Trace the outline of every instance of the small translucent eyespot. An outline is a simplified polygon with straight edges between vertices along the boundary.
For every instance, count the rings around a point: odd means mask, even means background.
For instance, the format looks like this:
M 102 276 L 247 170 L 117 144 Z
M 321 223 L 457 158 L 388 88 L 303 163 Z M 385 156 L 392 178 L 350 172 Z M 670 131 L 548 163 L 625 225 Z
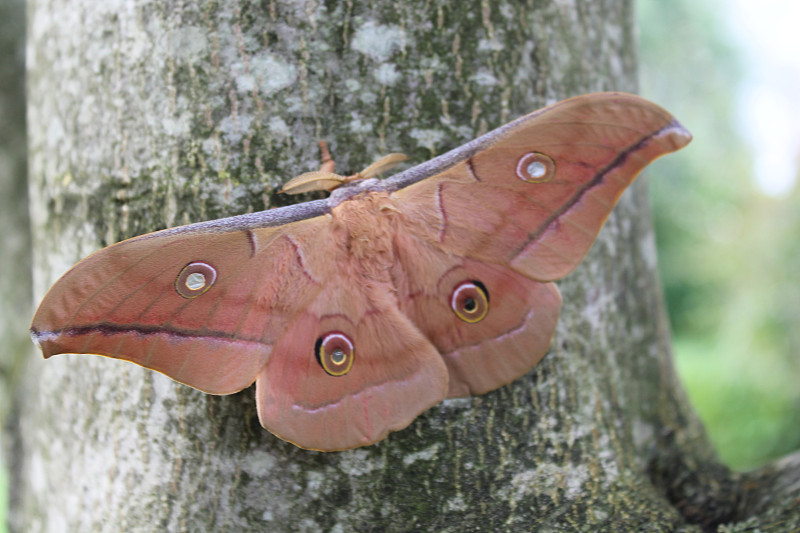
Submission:
M 468 323 L 476 323 L 485 318 L 489 310 L 489 295 L 485 286 L 480 281 L 472 280 L 467 281 L 463 281 L 456 286 L 453 291 L 450 298 L 450 304 L 451 308 L 458 318 Z
M 204 293 L 215 283 L 217 275 L 216 271 L 211 265 L 201 262 L 194 262 L 185 266 L 178 275 L 175 282 L 175 288 L 177 293 L 181 296 L 188 299 L 195 298 Z
M 325 372 L 332 376 L 342 376 L 349 372 L 354 362 L 354 344 L 348 336 L 341 332 L 333 331 L 325 334 L 317 339 L 315 349 L 315 354 L 318 362 Z
M 516 172 L 517 176 L 524 181 L 531 183 L 540 183 L 548 181 L 553 177 L 555 170 L 555 164 L 552 158 L 544 154 L 536 152 L 531 152 L 522 156 L 517 163 Z

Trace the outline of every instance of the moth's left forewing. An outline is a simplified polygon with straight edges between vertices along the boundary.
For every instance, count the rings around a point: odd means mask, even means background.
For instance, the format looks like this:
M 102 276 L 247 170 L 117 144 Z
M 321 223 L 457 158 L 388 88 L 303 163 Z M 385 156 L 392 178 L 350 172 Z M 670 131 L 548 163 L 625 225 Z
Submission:
M 527 230 L 527 238 L 514 249 L 509 259 L 512 267 L 536 279 L 551 280 L 562 278 L 576 267 L 591 247 L 600 230 L 622 194 L 646 165 L 662 155 L 679 149 L 689 142 L 691 136 L 669 113 L 652 103 L 634 96 L 608 94 L 569 100 L 531 120 L 493 148 L 476 154 L 473 160 L 473 170 L 477 176 L 490 176 L 489 181 L 521 195 L 530 203 L 529 211 L 519 211 L 514 215 L 514 226 Z M 541 154 L 553 160 L 553 177 L 541 181 L 526 179 L 526 154 Z M 507 155 L 500 164 L 492 151 L 503 150 Z
M 402 204 L 425 203 L 428 207 L 428 231 L 445 251 L 479 260 L 503 263 L 534 279 L 545 281 L 559 279 L 575 268 L 590 247 L 620 196 L 645 165 L 657 157 L 680 148 L 690 141 L 691 136 L 669 113 L 652 103 L 633 95 L 613 93 L 601 93 L 572 98 L 526 116 L 442 157 L 450 165 L 423 179 L 405 180 L 399 175 L 396 184 L 412 183 L 393 193 Z M 413 178 L 415 170 L 411 169 L 405 173 Z

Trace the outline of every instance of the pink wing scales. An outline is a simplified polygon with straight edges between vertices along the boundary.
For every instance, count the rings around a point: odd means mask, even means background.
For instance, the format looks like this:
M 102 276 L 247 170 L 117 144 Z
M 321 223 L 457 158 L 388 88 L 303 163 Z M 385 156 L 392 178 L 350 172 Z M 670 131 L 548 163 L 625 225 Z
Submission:
M 448 397 L 460 397 L 488 392 L 512 381 L 525 373 L 541 360 L 549 347 L 560 311 L 561 298 L 557 288 L 552 282 L 543 283 L 532 280 L 503 265 L 472 260 L 449 255 L 421 240 L 410 231 L 397 233 L 396 244 L 398 262 L 394 277 L 400 298 L 400 308 L 437 348 L 449 371 Z M 461 283 L 478 281 L 487 291 L 489 310 L 485 318 L 476 323 L 468 323 L 459 318 L 451 306 L 453 292 Z
M 404 428 L 422 412 L 441 401 L 446 394 L 448 375 L 439 353 L 411 322 L 399 311 L 390 286 L 359 283 L 343 272 L 328 283 L 297 319 L 289 325 L 257 379 L 257 406 L 262 425 L 280 437 L 304 448 L 326 451 L 341 450 L 367 445 L 382 439 L 390 432 Z M 350 371 L 340 376 L 328 375 L 314 356 L 318 339 L 332 332 L 346 335 L 354 343 L 354 360 Z M 352 286 L 363 286 L 364 290 L 353 290 Z
M 89 353 L 127 360 L 163 373 L 176 380 L 206 392 L 225 395 L 250 386 L 265 363 L 280 332 L 303 304 L 319 291 L 323 279 L 315 279 L 299 261 L 296 244 L 286 235 L 284 226 L 279 229 L 265 228 L 248 231 L 177 233 L 169 230 L 129 240 L 99 251 L 78 264 L 51 288 L 39 308 L 31 326 L 32 335 L 47 357 L 62 353 Z M 206 264 L 216 271 L 216 279 L 207 291 L 193 298 L 185 298 L 176 292 L 176 279 L 186 265 L 196 262 Z M 313 246 L 316 239 L 324 239 L 325 233 L 319 223 L 307 221 L 298 232 Z M 282 283 L 292 284 L 293 290 L 289 296 Z

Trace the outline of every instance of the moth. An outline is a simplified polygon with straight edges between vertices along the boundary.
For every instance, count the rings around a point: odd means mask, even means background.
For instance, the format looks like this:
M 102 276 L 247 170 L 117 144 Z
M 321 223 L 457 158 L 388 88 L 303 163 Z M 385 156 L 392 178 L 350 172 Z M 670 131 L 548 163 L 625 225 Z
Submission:
M 327 199 L 168 229 L 126 240 L 94 253 L 69 270 L 46 294 L 33 319 L 30 332 L 46 358 L 61 353 L 88 353 L 126 360 L 163 373 L 179 382 L 211 394 L 232 394 L 256 383 L 257 412 L 262 425 L 277 436 L 303 448 L 327 451 L 341 450 L 372 444 L 409 425 L 419 414 L 446 398 L 487 393 L 527 373 L 548 351 L 562 302 L 555 281 L 569 274 L 584 257 L 621 194 L 649 161 L 687 145 L 692 136 L 665 110 L 635 95 L 599 92 L 568 99 L 522 117 L 449 152 L 383 180 L 368 177 L 369 172 L 346 179 L 326 171 L 299 177 L 291 187 L 334 189 Z

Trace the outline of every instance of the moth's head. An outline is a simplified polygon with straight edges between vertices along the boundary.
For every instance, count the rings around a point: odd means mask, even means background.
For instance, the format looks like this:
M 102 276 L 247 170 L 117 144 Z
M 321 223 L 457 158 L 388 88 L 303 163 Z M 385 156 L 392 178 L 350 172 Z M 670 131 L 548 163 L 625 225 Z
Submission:
M 343 176 L 332 172 L 333 166 L 333 160 L 324 160 L 320 170 L 302 174 L 288 181 L 279 192 L 286 194 L 294 194 L 322 190 L 332 192 L 344 186 L 349 186 L 369 182 L 375 182 L 374 177 L 393 168 L 409 158 L 402 153 L 393 153 L 382 157 L 361 171 L 349 176 Z

